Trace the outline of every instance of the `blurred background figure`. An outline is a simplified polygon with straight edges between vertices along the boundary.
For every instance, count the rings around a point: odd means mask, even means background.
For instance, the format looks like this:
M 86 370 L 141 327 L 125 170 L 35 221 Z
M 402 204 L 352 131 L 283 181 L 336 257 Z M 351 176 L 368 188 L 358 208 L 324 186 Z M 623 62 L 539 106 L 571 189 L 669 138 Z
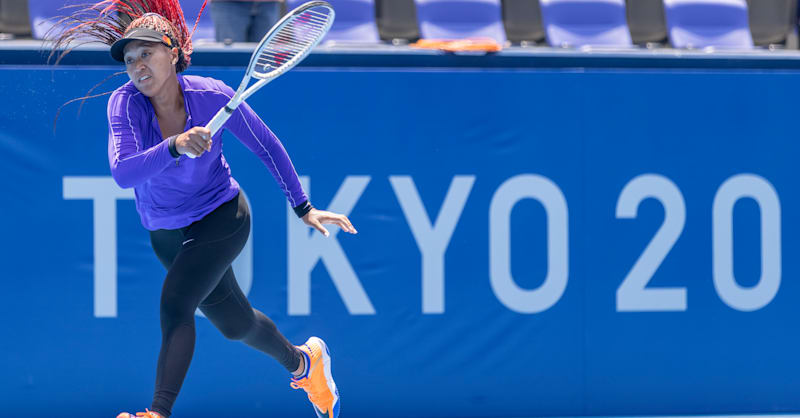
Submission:
M 225 43 L 238 42 L 258 42 L 281 17 L 285 9 L 284 0 L 257 0 L 253 1 L 243 0 L 212 0 L 210 4 L 211 10 L 211 15 L 214 25 L 216 41 Z

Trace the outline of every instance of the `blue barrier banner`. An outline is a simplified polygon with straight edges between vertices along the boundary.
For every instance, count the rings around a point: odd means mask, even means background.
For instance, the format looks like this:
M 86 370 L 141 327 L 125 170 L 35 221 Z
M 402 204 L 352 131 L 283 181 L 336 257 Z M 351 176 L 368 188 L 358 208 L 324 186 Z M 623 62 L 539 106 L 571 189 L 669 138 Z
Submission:
M 739 70 L 556 69 L 382 69 L 300 68 L 281 77 L 247 101 L 284 143 L 316 207 L 346 213 L 360 233 L 323 237 L 297 220 L 265 166 L 228 132 L 223 151 L 254 212 L 251 240 L 233 267 L 249 299 L 296 345 L 314 334 L 327 340 L 333 354 L 333 373 L 342 395 L 342 417 L 412 417 L 744 413 L 800 410 L 799 273 L 796 100 L 800 95 L 800 72 Z M 136 214 L 132 191 L 118 188 L 110 176 L 107 159 L 106 97 L 64 106 L 54 134 L 52 121 L 61 103 L 80 96 L 119 67 L 0 67 L 0 172 L 3 280 L 0 404 L 7 416 L 52 417 L 62 410 L 68 416 L 103 417 L 150 406 L 160 341 L 159 298 L 164 274 Z M 226 340 L 206 319 L 198 316 L 196 353 L 174 411 L 175 417 L 265 417 L 312 416 L 305 394 L 290 390 L 288 375 L 275 361 L 239 342 Z M 243 69 L 215 67 L 189 70 L 237 86 Z M 95 91 L 111 90 L 128 80 L 124 74 Z

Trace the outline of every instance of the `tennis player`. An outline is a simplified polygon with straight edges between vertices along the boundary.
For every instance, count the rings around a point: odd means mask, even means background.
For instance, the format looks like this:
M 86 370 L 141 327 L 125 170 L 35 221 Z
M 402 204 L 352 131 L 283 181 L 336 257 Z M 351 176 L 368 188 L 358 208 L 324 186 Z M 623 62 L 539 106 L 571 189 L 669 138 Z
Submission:
M 190 65 L 191 41 L 178 0 L 105 0 L 73 15 L 75 24 L 56 39 L 57 46 L 88 36 L 111 44 L 111 56 L 124 64 L 130 80 L 110 95 L 107 114 L 109 127 L 108 156 L 112 176 L 121 187 L 135 189 L 136 206 L 157 257 L 167 270 L 161 294 L 160 311 L 162 342 L 156 368 L 155 392 L 151 407 L 137 417 L 162 418 L 170 416 L 192 358 L 196 338 L 194 316 L 197 307 L 229 339 L 238 340 L 274 358 L 292 374 L 291 387 L 305 389 L 318 417 L 338 417 L 339 395 L 330 371 L 331 361 L 327 346 L 320 338 L 311 337 L 301 346 L 293 346 L 266 315 L 252 307 L 237 284 L 231 264 L 243 248 L 249 236 L 250 218 L 249 208 L 222 152 L 222 130 L 212 137 L 205 126 L 219 109 L 229 101 L 234 91 L 220 80 L 180 74 Z M 358 233 L 346 216 L 315 209 L 302 188 L 289 156 L 278 139 L 247 104 L 242 103 L 224 126 L 263 161 L 301 220 L 328 237 L 324 224 L 335 225 L 352 234 Z M 128 23 L 116 13 L 125 13 L 134 19 Z M 99 12 L 94 20 L 84 17 L 93 10 Z M 133 417 L 128 413 L 120 413 L 117 418 Z M 187 153 L 193 153 L 198 158 L 188 159 Z

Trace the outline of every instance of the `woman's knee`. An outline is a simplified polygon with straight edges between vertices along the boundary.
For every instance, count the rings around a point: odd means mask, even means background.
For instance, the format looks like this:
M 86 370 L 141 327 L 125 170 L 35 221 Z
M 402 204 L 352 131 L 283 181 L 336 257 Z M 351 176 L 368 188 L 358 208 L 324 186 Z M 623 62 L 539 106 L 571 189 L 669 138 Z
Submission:
M 227 339 L 234 340 L 241 340 L 246 338 L 251 332 L 255 324 L 255 317 L 251 310 L 250 312 L 244 315 L 234 317 L 230 317 L 214 322 L 214 324 Z
M 196 309 L 196 305 L 191 304 L 183 298 L 176 296 L 162 295 L 160 309 L 160 313 L 162 325 L 174 324 L 175 325 L 194 321 L 194 313 Z

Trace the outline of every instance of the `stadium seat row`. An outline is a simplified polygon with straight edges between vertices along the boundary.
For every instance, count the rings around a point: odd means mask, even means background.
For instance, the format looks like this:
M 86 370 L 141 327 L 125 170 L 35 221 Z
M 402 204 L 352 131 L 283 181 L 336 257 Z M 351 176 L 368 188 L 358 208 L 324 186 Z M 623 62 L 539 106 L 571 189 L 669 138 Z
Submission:
M 328 0 L 337 10 L 337 19 L 326 40 L 374 43 L 383 40 L 415 40 L 419 38 L 451 38 L 488 37 L 501 43 L 546 44 L 553 46 L 579 47 L 584 45 L 623 47 L 648 43 L 667 44 L 677 48 L 729 47 L 736 48 L 784 44 L 797 31 L 797 0 Z M 28 31 L 39 40 L 49 28 L 48 19 L 63 13 L 64 0 L 0 0 L 0 32 L 17 33 Z M 213 39 L 215 31 L 207 8 L 201 17 L 195 39 Z M 193 22 L 203 0 L 183 0 L 182 4 L 188 21 Z M 307 0 L 287 0 L 287 8 L 293 8 Z M 66 0 L 70 4 L 83 0 Z

